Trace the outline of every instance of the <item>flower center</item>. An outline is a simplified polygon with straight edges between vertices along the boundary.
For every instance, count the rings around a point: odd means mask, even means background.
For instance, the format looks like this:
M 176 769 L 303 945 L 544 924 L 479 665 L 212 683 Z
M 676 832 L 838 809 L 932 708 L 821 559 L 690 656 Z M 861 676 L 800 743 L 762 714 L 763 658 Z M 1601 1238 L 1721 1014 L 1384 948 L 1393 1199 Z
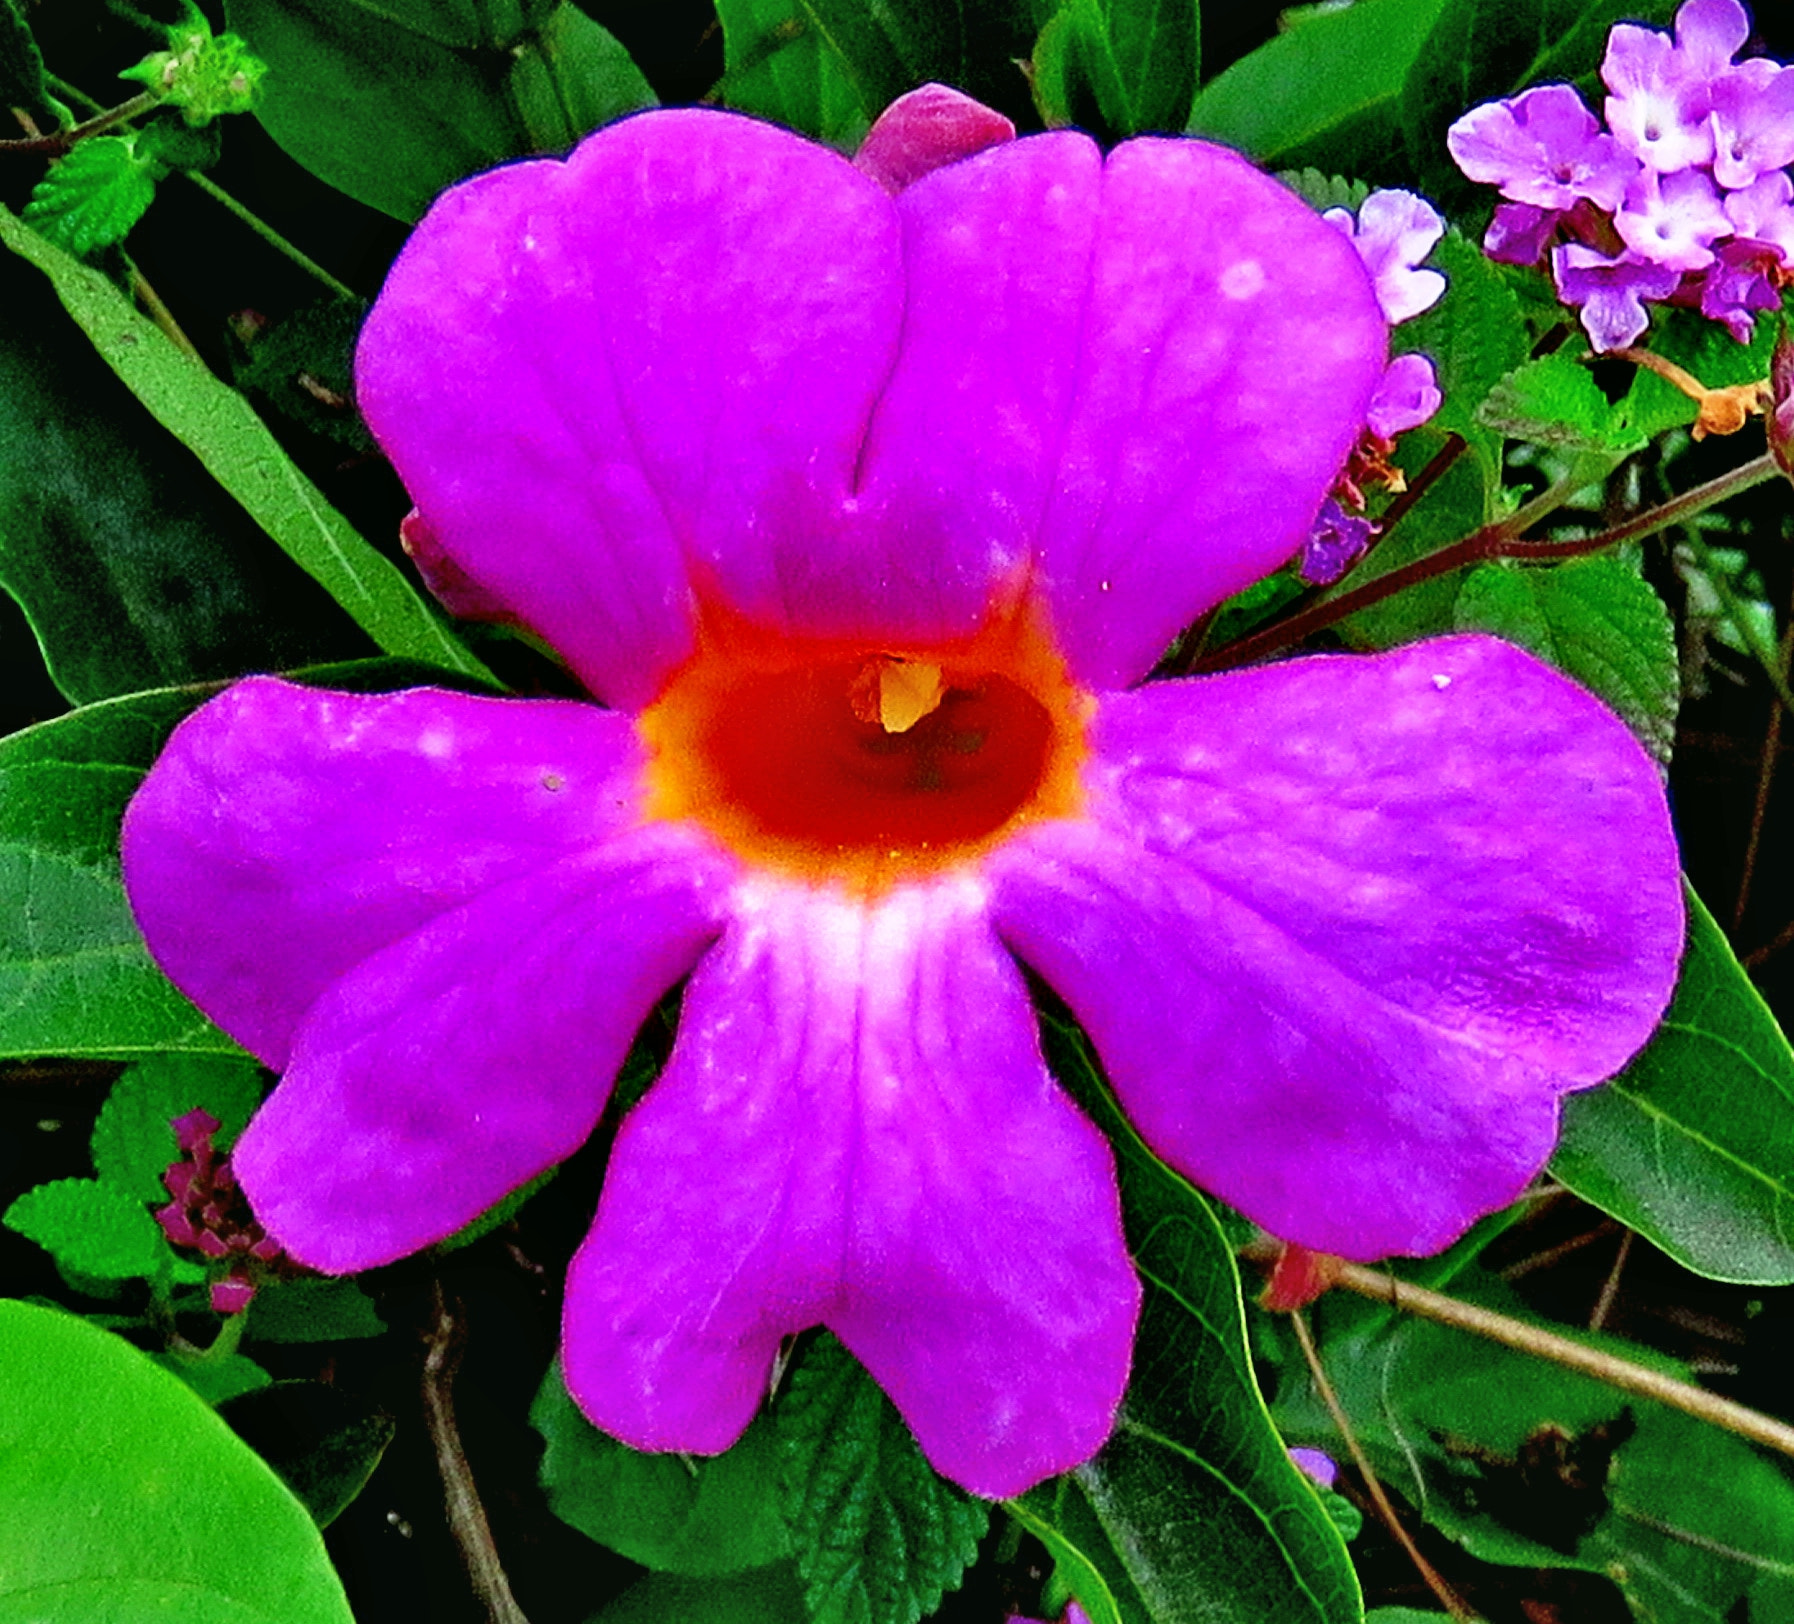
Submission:
M 746 860 L 866 894 L 976 858 L 1025 822 L 1077 815 L 1082 805 L 1078 771 L 1087 754 L 1085 727 L 1094 702 L 1071 681 L 1039 611 L 1026 604 L 994 610 L 977 634 L 931 645 L 879 646 L 856 640 L 800 638 L 767 628 L 711 601 L 700 606 L 696 649 L 636 722 L 650 755 L 645 774 L 647 816 L 696 820 Z

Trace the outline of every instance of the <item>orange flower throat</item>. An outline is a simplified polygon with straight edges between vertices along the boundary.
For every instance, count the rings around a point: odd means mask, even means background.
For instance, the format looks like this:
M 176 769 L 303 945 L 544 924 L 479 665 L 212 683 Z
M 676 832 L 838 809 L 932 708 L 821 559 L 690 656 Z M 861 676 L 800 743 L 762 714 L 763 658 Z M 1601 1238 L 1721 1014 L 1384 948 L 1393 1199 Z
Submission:
M 700 604 L 695 650 L 636 721 L 648 751 L 645 813 L 655 819 L 695 819 L 744 860 L 867 895 L 960 864 L 991 850 L 1022 823 L 1078 815 L 1091 697 L 1072 682 L 1039 612 L 1026 603 L 996 612 L 970 637 L 928 645 L 878 646 L 855 640 L 800 638 L 772 630 L 710 600 Z

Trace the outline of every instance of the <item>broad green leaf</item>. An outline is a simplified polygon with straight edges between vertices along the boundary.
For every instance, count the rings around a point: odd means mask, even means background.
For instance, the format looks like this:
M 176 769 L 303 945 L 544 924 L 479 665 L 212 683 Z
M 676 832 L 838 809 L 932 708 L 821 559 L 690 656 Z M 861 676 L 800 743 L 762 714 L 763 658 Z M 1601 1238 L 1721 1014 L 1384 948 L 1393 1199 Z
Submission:
M 1794 1052 L 1711 915 L 1689 889 L 1689 940 L 1679 985 L 1663 1024 L 1642 1053 L 1610 1084 L 1569 1097 L 1553 1173 L 1579 1195 L 1641 1233 L 1687 1267 L 1710 1278 L 1762 1285 L 1794 1283 Z
M 821 1332 L 798 1357 L 773 1416 L 786 1516 L 810 1624 L 915 1624 L 932 1613 L 945 1592 L 958 1586 L 988 1524 L 988 1507 L 933 1472 L 890 1400 L 832 1335 Z
M 1115 1144 L 1129 1244 L 1146 1291 L 1134 1371 L 1114 1435 L 1092 1462 L 1023 1498 L 1023 1510 L 1053 1528 L 1099 1570 L 1126 1624 L 1356 1624 L 1362 1611 L 1356 1579 L 1339 1533 L 1269 1420 L 1248 1355 L 1239 1282 L 1230 1249 L 1204 1198 L 1148 1152 L 1113 1102 L 1081 1035 L 1056 1016 L 1043 1021 L 1049 1058 L 1057 1075 Z
M 778 1460 L 770 1423 L 760 1418 L 723 1455 L 704 1458 L 637 1451 L 597 1430 L 577 1408 L 564 1385 L 558 1360 L 548 1371 L 531 1408 L 530 1421 L 547 1443 L 539 1473 L 554 1515 L 595 1540 L 656 1571 L 708 1578 L 763 1566 L 789 1556 L 792 1546 L 780 1513 Z
M 139 157 L 136 136 L 94 136 L 75 145 L 36 185 L 21 217 L 39 234 L 72 254 L 83 256 L 122 242 L 153 202 L 157 181 L 165 172 L 160 165 Z
M 248 1311 L 247 1335 L 258 1341 L 291 1343 L 359 1339 L 381 1335 L 387 1329 L 368 1293 L 352 1279 L 301 1278 L 266 1282 L 258 1292 Z
M 1031 82 L 1037 106 L 1048 127 L 1079 126 L 1112 140 L 1133 132 L 1136 113 L 1117 61 L 1101 0 L 1065 0 L 1037 38 L 1032 58 Z
M 458 642 L 395 567 L 364 540 L 300 472 L 244 398 L 178 350 L 102 275 L 60 252 L 0 208 L 0 242 L 47 274 L 61 301 L 118 376 L 159 421 L 187 446 L 274 540 L 344 608 L 382 650 L 474 678 L 491 680 L 482 665 Z
M 1607 399 L 1580 358 L 1561 350 L 1521 365 L 1501 379 L 1488 394 L 1476 418 L 1483 426 L 1506 435 L 1562 451 L 1625 455 L 1642 448 L 1645 441 Z
M 1469 182 L 1452 163 L 1445 142 L 1446 130 L 1461 114 L 1486 101 L 1509 96 L 1528 85 L 1549 80 L 1584 80 L 1598 113 L 1602 90 L 1592 78 L 1604 54 L 1609 29 L 1616 20 L 1667 23 L 1677 0 L 1447 0 L 1432 30 L 1409 69 L 1402 94 L 1403 134 L 1423 188 L 1444 204 L 1479 196 L 1492 200 L 1492 193 Z
M 114 1624 L 193 1624 L 354 1624 L 312 1517 L 267 1467 L 196 1394 L 119 1337 L 47 1308 L 7 1301 L 0 1311 L 0 1495 L 7 1533 L 0 1541 L 0 1624 Z
M 1193 105 L 1187 131 L 1236 146 L 1264 165 L 1295 167 L 1313 163 L 1331 172 L 1357 174 L 1373 180 L 1401 181 L 1399 115 L 1405 77 L 1437 20 L 1446 0 L 1361 0 L 1347 9 L 1311 7 L 1294 18 L 1290 27 L 1204 85 Z
M 4 1225 L 48 1250 L 62 1267 L 73 1273 L 103 1280 L 150 1278 L 161 1272 L 169 1260 L 164 1235 L 145 1204 L 130 1194 L 102 1181 L 67 1178 L 40 1185 L 17 1198 L 5 1212 Z
M 309 1510 L 319 1527 L 328 1526 L 362 1491 L 396 1432 L 392 1418 L 340 1387 L 316 1381 L 286 1381 L 260 1385 L 222 1403 L 221 1414 L 233 1431 L 256 1451 Z
M 171 1123 L 195 1109 L 205 1109 L 222 1124 L 212 1142 L 216 1149 L 227 1150 L 260 1102 L 262 1091 L 261 1071 L 253 1060 L 219 1056 L 174 1053 L 149 1056 L 124 1072 L 113 1086 L 96 1120 L 90 1148 L 99 1178 L 147 1203 L 167 1200 L 162 1173 L 181 1155 Z
M 805 1617 L 802 1586 L 788 1562 L 746 1573 L 708 1579 L 695 1579 L 669 1574 L 650 1574 L 594 1614 L 587 1624 L 796 1624 Z
M 268 1387 L 273 1380 L 266 1370 L 253 1360 L 239 1353 L 234 1352 L 221 1356 L 182 1357 L 172 1353 L 152 1353 L 150 1357 L 178 1378 L 209 1406 L 217 1407 L 245 1395 Z
M 1069 1479 L 1061 1478 L 1040 1486 L 1021 1499 L 1007 1502 L 1005 1509 L 1045 1546 L 1054 1563 L 1054 1581 L 1076 1598 L 1091 1624 L 1125 1624 L 1123 1614 L 1096 1560 L 1076 1541 L 1069 1530 L 1085 1511 Z M 1099 1547 L 1105 1542 L 1099 1531 L 1093 1542 Z
M 1035 99 L 1048 125 L 1081 124 L 1116 139 L 1146 132 L 1178 132 L 1187 121 L 1195 88 L 1198 53 L 1198 18 L 1193 0 L 1066 0 L 1041 32 L 1032 56 Z M 1091 106 L 1101 117 L 1098 125 L 1083 110 Z
M 717 0 L 717 11 L 724 35 L 726 71 L 721 87 L 728 106 L 774 121 L 848 152 L 858 146 L 872 118 L 837 51 L 802 13 L 795 0 Z
M 257 115 L 275 141 L 299 163 L 347 195 L 407 222 L 415 221 L 438 193 L 461 178 L 517 157 L 564 149 L 597 125 L 654 103 L 652 92 L 619 43 L 575 6 L 482 6 L 463 0 L 440 6 L 411 0 L 226 0 L 226 17 L 271 69 Z
M 1504 561 L 1480 565 L 1470 572 L 1458 595 L 1454 611 L 1457 629 L 1485 631 L 1519 645 L 1567 673 L 1608 702 L 1663 766 L 1667 765 L 1675 738 L 1680 679 L 1675 629 L 1668 608 L 1632 562 L 1610 554 L 1537 567 Z

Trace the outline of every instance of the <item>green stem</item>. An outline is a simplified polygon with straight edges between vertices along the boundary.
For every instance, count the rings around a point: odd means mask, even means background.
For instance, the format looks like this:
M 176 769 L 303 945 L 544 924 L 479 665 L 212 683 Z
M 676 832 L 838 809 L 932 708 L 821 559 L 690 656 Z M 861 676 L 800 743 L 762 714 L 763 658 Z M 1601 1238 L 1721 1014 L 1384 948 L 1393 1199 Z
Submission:
M 184 177 L 228 211 L 278 252 L 341 298 L 359 302 L 361 296 L 335 277 L 253 212 L 201 172 L 182 170 Z
M 171 1340 L 169 1352 L 181 1362 L 188 1365 L 204 1365 L 220 1363 L 235 1353 L 243 1337 L 248 1316 L 247 1311 L 225 1316 L 211 1343 L 202 1349 L 177 1336 Z
M 155 91 L 146 91 L 69 129 L 44 136 L 0 141 L 0 154 L 39 154 L 53 157 L 63 155 L 77 142 L 104 132 L 153 110 L 162 101 L 162 93 Z
M 1780 470 L 1768 453 L 1618 525 L 1586 537 L 1557 541 L 1522 540 L 1522 533 L 1561 506 L 1568 496 L 1588 483 L 1585 474 L 1560 482 L 1505 520 L 1483 527 L 1461 540 L 1205 656 L 1193 667 L 1198 672 L 1247 664 L 1293 646 L 1317 632 L 1417 584 L 1472 564 L 1506 558 L 1538 563 L 1594 554 L 1675 525 L 1753 486 L 1780 477 Z

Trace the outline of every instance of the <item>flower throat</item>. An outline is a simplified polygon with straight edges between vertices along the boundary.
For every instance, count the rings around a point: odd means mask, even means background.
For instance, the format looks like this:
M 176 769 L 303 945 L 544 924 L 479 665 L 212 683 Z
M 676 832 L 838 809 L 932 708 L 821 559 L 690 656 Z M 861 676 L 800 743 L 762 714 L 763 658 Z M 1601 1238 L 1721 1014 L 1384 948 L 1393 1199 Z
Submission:
M 928 645 L 873 645 L 857 640 L 803 638 L 772 630 L 712 601 L 700 605 L 696 648 L 636 723 L 648 750 L 646 813 L 654 819 L 695 819 L 745 860 L 866 894 L 976 858 L 1024 822 L 1075 815 L 1082 806 L 1077 772 L 1088 752 L 1084 732 L 1092 701 L 1070 679 L 1038 611 L 1025 604 L 993 613 L 972 637 Z

